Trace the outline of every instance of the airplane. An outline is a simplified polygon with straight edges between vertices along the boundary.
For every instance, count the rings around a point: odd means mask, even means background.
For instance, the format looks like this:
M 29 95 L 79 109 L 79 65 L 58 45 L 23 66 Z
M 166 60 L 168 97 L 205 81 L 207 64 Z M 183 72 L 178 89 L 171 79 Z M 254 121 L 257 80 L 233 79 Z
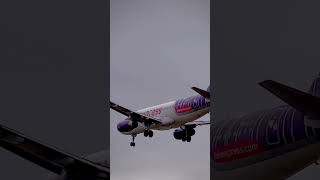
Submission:
M 53 175 L 50 174 L 48 178 L 55 180 L 105 180 L 110 179 L 110 163 L 109 152 L 108 150 L 104 150 L 84 157 L 80 157 L 66 152 L 55 147 L 51 146 L 29 137 L 15 130 L 2 125 L 0 125 L 0 147 L 1 147 L 11 152 L 44 168 L 53 173 Z
M 209 112 L 210 104 L 210 93 L 209 86 L 207 90 L 203 90 L 199 88 L 195 87 L 190 88 L 192 89 L 200 95 L 194 96 L 169 102 L 135 111 L 130 110 L 110 101 L 110 108 L 128 117 L 117 124 L 117 128 L 119 132 L 125 135 L 131 135 L 132 139 L 132 142 L 130 142 L 130 146 L 135 147 L 135 138 L 138 134 L 143 133 L 145 137 L 153 137 L 153 130 L 158 130 L 162 131 L 171 129 L 176 128 L 173 133 L 174 139 L 190 142 L 192 137 L 195 133 L 194 129 L 198 126 L 210 124 L 210 121 L 195 121 Z
M 234 180 L 238 179 L 261 180 L 283 180 L 288 178 L 312 164 L 318 164 L 318 160 L 320 156 L 320 74 L 313 82 L 308 93 L 299 90 L 272 80 L 264 80 L 258 84 L 288 104 L 273 108 L 254 112 L 239 117 L 213 123 L 210 130 L 211 138 L 210 152 L 211 162 L 211 180 Z

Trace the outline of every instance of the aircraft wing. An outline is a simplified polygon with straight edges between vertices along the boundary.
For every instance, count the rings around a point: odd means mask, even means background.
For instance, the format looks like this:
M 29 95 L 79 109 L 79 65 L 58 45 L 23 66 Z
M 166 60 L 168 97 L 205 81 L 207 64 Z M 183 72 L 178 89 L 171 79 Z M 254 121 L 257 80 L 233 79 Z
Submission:
M 60 175 L 65 173 L 70 174 L 82 176 L 96 175 L 98 174 L 100 178 L 105 179 L 109 178 L 110 174 L 110 168 L 90 161 L 85 159 L 62 151 L 54 147 L 50 146 L 28 137 L 14 130 L 4 126 L 0 125 L 0 146 L 5 149 L 46 169 L 50 171 Z
M 320 98 L 291 87 L 287 86 L 271 80 L 267 80 L 259 83 L 260 85 L 285 102 L 296 109 L 310 116 L 315 116 L 319 117 L 320 113 L 319 109 L 320 105 Z
M 192 122 L 187 123 L 183 126 L 187 127 L 194 128 L 198 126 L 206 125 L 210 125 L 210 121 L 194 121 Z
M 114 103 L 110 101 L 110 108 L 111 108 L 120 113 L 131 118 L 133 121 L 137 121 L 142 123 L 149 122 L 155 124 L 159 124 L 163 123 L 161 121 L 151 117 L 146 116 L 136 112 L 130 110 Z

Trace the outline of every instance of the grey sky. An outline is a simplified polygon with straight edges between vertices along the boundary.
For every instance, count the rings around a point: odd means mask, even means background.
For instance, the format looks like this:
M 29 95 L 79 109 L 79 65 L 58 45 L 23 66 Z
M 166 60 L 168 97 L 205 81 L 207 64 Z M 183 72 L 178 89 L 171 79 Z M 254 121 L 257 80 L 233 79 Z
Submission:
M 308 90 L 314 77 L 320 72 L 320 55 L 319 51 L 320 45 L 320 26 L 317 22 L 320 15 L 318 8 L 320 3 L 316 1 L 306 1 L 302 0 L 290 1 L 276 1 L 278 0 L 264 1 L 247 0 L 239 1 L 235 0 L 229 1 L 215 0 L 214 58 L 212 71 L 215 90 L 213 94 L 215 106 L 215 120 L 222 120 L 228 117 L 241 115 L 251 112 L 284 104 L 283 102 L 259 86 L 257 83 L 267 79 L 272 79 L 284 83 L 302 90 Z M 313 165 L 294 176 L 289 180 L 315 179 L 320 177 L 320 172 L 318 167 Z
M 161 1 L 155 0 L 111 0 L 111 22 L 110 27 L 111 31 L 110 88 L 110 100 L 133 110 L 137 110 L 146 107 L 193 95 L 196 94 L 189 88 L 194 85 L 206 89 L 210 82 L 209 51 L 209 34 L 210 12 L 208 0 L 165 0 Z M 170 180 L 181 179 L 209 179 L 209 127 L 198 127 L 191 143 L 183 143 L 174 139 L 173 130 L 160 132 L 156 131 L 152 139 L 138 135 L 136 139 L 136 148 L 129 147 L 131 137 L 120 134 L 115 125 L 126 117 L 112 110 L 110 114 L 111 148 L 111 179 L 120 180 L 136 178 L 140 180 L 147 179 L 166 179 Z M 202 119 L 209 120 L 209 114 Z

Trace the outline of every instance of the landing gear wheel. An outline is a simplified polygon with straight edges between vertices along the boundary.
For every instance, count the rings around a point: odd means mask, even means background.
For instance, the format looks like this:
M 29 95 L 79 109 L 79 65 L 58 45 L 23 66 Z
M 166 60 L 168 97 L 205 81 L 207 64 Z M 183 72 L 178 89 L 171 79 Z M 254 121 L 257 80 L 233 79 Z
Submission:
M 137 134 L 130 135 L 132 136 L 132 142 L 130 142 L 130 146 L 134 147 L 135 146 L 135 142 L 134 142 L 136 135 Z
M 148 134 L 150 138 L 153 137 L 153 131 L 149 130 L 149 134 Z
M 191 136 L 187 136 L 186 139 L 187 142 L 190 142 L 191 140 Z
M 153 137 L 153 131 L 151 130 L 145 130 L 144 132 L 144 136 L 147 137 L 149 136 L 150 138 Z
M 186 141 L 186 137 L 182 137 L 182 141 L 185 142 Z
M 147 130 L 144 131 L 144 136 L 147 137 L 148 137 L 149 133 L 149 131 Z

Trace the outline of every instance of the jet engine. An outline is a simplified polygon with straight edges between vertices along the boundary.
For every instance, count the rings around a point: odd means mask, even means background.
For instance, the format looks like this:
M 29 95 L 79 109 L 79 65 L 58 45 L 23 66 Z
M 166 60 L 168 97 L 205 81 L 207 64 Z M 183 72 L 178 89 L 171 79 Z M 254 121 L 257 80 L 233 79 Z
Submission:
M 137 126 L 138 128 L 138 123 L 137 121 L 133 121 L 129 119 L 125 119 L 127 120 L 124 120 L 120 122 L 117 124 L 117 128 L 119 132 L 129 132 L 136 128 Z
M 173 134 L 175 139 L 180 140 L 181 140 L 183 136 L 186 136 L 185 131 L 182 129 L 175 129 L 174 133 Z
M 178 140 L 186 141 L 190 142 L 191 140 L 191 135 L 192 137 L 195 133 L 195 130 L 193 128 L 189 128 L 183 129 L 179 128 L 181 129 L 175 129 L 174 133 L 173 134 L 174 138 Z

